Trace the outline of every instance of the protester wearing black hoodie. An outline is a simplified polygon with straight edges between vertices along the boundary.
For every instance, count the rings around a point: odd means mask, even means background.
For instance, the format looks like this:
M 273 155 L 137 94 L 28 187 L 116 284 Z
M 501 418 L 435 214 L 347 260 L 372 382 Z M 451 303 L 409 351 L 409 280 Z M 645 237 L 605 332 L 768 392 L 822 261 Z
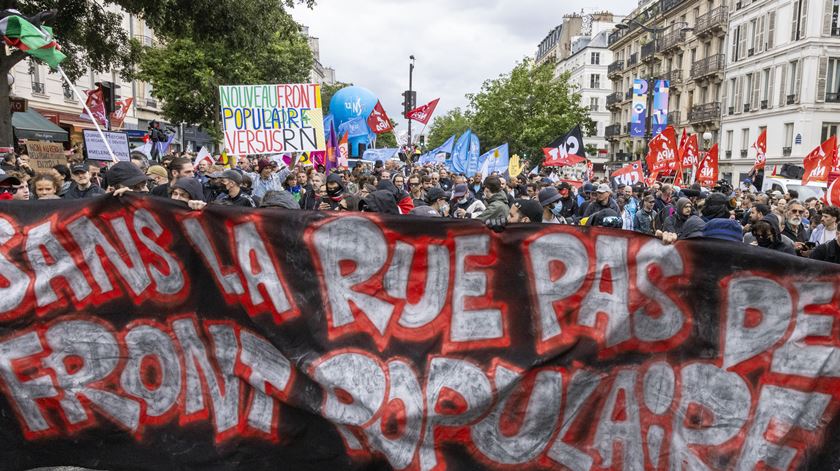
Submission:
M 393 192 L 382 189 L 369 194 L 359 203 L 359 210 L 363 212 L 372 212 L 386 214 L 399 215 L 400 212 Z
M 753 225 L 752 232 L 758 246 L 785 253 L 795 255 L 796 253 L 792 244 L 781 235 L 780 224 L 778 218 L 773 214 L 769 214 Z
M 677 201 L 675 214 L 666 217 L 662 230 L 664 232 L 678 233 L 679 239 L 685 239 L 701 236 L 705 223 L 702 219 L 694 214 L 691 202 L 688 198 L 681 198 Z
M 327 178 L 326 186 L 327 190 L 327 195 L 323 197 L 319 205 L 318 209 L 323 210 L 337 210 L 340 202 L 345 192 L 344 184 L 341 175 L 337 173 L 331 173 Z

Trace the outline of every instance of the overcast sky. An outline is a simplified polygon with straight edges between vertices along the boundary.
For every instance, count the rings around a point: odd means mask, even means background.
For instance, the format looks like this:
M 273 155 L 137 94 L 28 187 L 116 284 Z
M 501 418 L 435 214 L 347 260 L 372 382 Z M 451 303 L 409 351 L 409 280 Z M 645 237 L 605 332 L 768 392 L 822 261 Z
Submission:
M 591 1 L 574 0 L 318 0 L 313 10 L 297 7 L 291 13 L 298 22 L 310 27 L 310 35 L 320 38 L 320 54 L 322 64 L 335 68 L 337 80 L 366 87 L 378 95 L 390 117 L 397 119 L 401 113 L 402 93 L 408 86 L 409 55 L 417 57 L 413 80 L 419 105 L 441 97 L 435 116 L 453 108 L 466 106 L 465 94 L 479 91 L 482 81 L 510 71 L 517 61 L 534 54 L 539 43 L 553 27 L 562 22 L 562 16 L 568 13 L 593 10 Z M 607 4 L 599 4 L 599 8 L 608 8 L 618 14 L 627 14 L 637 2 L 633 0 L 612 0 Z M 406 124 L 401 120 L 398 129 L 405 129 Z

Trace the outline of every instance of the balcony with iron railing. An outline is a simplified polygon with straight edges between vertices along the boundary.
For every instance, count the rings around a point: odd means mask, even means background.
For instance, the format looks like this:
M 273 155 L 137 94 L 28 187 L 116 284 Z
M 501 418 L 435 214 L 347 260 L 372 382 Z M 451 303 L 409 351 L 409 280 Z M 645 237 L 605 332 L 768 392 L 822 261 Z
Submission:
M 679 85 L 683 83 L 683 73 L 681 69 L 672 69 L 671 71 L 663 75 L 663 79 L 668 80 L 672 88 Z
M 638 53 L 634 53 L 632 54 L 631 54 L 627 61 L 626 66 L 628 68 L 638 65 L 639 61 L 638 60 Z
M 620 92 L 616 92 L 607 96 L 606 100 L 606 104 L 608 108 L 610 108 L 619 105 L 623 100 L 623 94 Z
M 153 98 L 145 98 L 141 100 L 147 109 L 148 108 L 157 109 L 158 105 L 157 100 Z
M 624 60 L 617 60 L 608 66 L 608 77 L 612 77 L 616 75 L 620 75 L 624 68 Z
M 651 41 L 641 47 L 641 58 L 642 62 L 646 62 L 651 61 L 656 59 L 655 55 L 657 51 L 656 45 L 656 41 Z
M 825 101 L 828 103 L 840 103 L 840 93 L 836 92 L 832 92 L 834 93 L 826 93 L 826 96 Z
M 674 125 L 679 125 L 681 122 L 681 111 L 677 110 L 673 110 L 675 111 L 670 111 L 668 115 L 668 123 Z
M 707 104 L 696 105 L 691 108 L 688 117 L 689 122 L 692 124 L 702 123 L 718 121 L 720 119 L 721 111 L 720 103 L 705 103 Z
M 608 140 L 613 140 L 617 138 L 621 133 L 621 124 L 615 124 L 605 127 L 605 138 Z
M 725 33 L 728 21 L 728 7 L 724 6 L 720 6 L 697 18 L 694 30 L 696 36 L 700 36 L 717 32 L 723 32 Z
M 705 78 L 717 74 L 722 74 L 725 67 L 725 54 L 717 54 L 697 61 L 692 64 L 691 77 L 696 80 Z
M 672 52 L 681 45 L 685 41 L 686 37 L 686 33 L 682 30 L 677 30 L 679 31 L 674 31 L 663 36 L 658 42 L 659 48 L 658 47 L 659 52 L 666 53 L 666 54 Z
M 32 81 L 31 83 L 32 93 L 34 94 L 45 95 L 46 93 L 45 83 L 44 82 L 40 82 Z

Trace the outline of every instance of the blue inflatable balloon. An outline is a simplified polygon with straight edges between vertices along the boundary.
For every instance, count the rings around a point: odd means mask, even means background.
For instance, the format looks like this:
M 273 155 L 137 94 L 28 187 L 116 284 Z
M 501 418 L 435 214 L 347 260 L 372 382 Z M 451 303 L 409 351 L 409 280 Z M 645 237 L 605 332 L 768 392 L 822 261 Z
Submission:
M 350 86 L 342 89 L 335 93 L 331 99 L 329 108 L 330 112 L 334 116 L 336 128 L 355 119 L 360 118 L 365 121 L 377 103 L 378 99 L 374 93 L 362 87 L 354 86 Z M 360 157 L 359 150 L 359 143 L 368 144 L 370 139 L 370 132 L 365 122 L 364 127 L 368 134 L 349 137 L 350 155 L 353 157 Z

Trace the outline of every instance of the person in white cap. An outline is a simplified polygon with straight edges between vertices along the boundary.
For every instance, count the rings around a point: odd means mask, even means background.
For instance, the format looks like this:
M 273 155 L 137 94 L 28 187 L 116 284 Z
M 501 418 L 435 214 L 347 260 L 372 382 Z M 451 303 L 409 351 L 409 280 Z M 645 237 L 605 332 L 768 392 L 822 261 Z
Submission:
M 583 217 L 587 217 L 600 211 L 606 209 L 611 209 L 620 214 L 619 208 L 616 202 L 612 197 L 612 190 L 608 184 L 602 183 L 596 188 L 596 200 L 588 206 L 583 216 Z

